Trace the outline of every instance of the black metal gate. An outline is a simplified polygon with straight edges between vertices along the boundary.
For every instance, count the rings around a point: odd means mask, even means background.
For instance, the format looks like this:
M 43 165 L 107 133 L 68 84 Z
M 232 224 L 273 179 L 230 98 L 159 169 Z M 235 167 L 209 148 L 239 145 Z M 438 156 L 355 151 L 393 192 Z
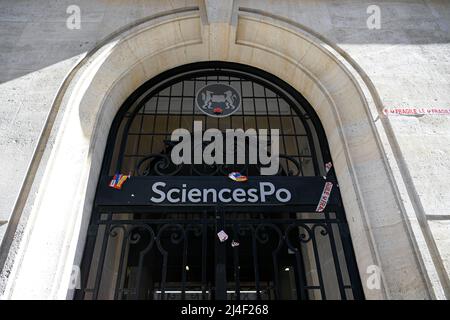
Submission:
M 128 99 L 117 115 L 110 133 L 87 239 L 82 265 L 82 288 L 75 294 L 78 299 L 223 299 L 251 300 L 298 299 L 363 299 L 363 294 L 338 185 L 333 168 L 325 169 L 324 163 L 332 163 L 323 130 L 313 110 L 301 95 L 282 81 L 257 69 L 230 63 L 210 62 L 193 64 L 168 71 L 145 84 Z M 204 129 L 253 128 L 280 129 L 280 170 L 274 177 L 260 175 L 261 164 L 187 165 L 176 165 L 170 161 L 169 153 L 175 144 L 169 139 L 171 131 L 177 128 L 192 129 L 193 121 L 204 121 Z M 175 205 L 167 203 L 159 205 L 146 203 L 144 190 L 158 179 L 174 183 L 193 183 L 198 186 L 216 184 L 227 186 L 226 173 L 237 171 L 247 175 L 252 180 L 287 184 L 302 197 L 287 204 L 261 203 L 220 204 L 216 203 Z M 233 86 L 241 95 L 242 109 L 227 118 L 212 118 L 195 109 L 195 95 L 200 86 L 210 83 L 226 83 Z M 328 204 L 321 213 L 316 210 L 325 182 L 333 183 L 334 187 Z M 108 188 L 108 182 L 115 173 L 129 174 L 130 178 L 121 191 Z M 229 238 L 225 241 L 219 241 L 218 232 L 224 232 Z

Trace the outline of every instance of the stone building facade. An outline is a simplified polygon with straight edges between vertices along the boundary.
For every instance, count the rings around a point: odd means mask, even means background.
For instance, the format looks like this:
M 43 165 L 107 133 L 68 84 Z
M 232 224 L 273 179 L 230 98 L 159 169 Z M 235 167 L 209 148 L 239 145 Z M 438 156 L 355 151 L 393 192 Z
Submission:
M 347 221 L 357 268 L 351 272 L 359 279 L 365 299 L 448 299 L 450 295 L 450 195 L 447 186 L 450 175 L 450 117 L 446 112 L 450 107 L 450 5 L 446 0 L 370 1 L 293 0 L 265 1 L 244 0 L 122 1 L 41 0 L 37 1 L 1 1 L 0 6 L 0 133 L 2 176 L 0 183 L 1 294 L 3 299 L 72 299 L 78 295 L 73 285 L 74 267 L 82 265 L 99 178 L 113 120 L 129 97 L 148 81 L 177 68 L 195 63 L 232 63 L 251 67 L 271 75 L 297 91 L 312 108 L 325 134 Z M 423 113 L 411 115 L 385 113 L 396 108 Z M 319 289 L 326 286 L 327 278 L 325 274 Z M 106 292 L 104 298 L 114 298 Z

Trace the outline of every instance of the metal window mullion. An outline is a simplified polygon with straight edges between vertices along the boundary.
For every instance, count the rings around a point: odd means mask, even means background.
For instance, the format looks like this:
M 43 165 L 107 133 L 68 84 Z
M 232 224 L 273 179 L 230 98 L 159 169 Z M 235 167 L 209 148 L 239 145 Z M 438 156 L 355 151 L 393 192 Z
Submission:
M 125 227 L 124 229 L 124 233 L 122 241 L 122 245 L 121 249 L 119 266 L 117 275 L 116 286 L 115 290 L 114 299 L 122 299 L 124 286 L 126 275 L 126 268 L 124 269 L 123 267 L 125 259 L 125 256 L 129 254 L 124 252 L 129 250 L 128 249 L 128 237 L 129 233 L 125 231 Z M 120 295 L 119 297 L 119 293 L 120 291 Z
M 350 233 L 347 222 L 338 222 L 339 234 L 340 235 L 346 263 L 352 289 L 352 292 L 355 299 L 364 299 L 364 294 L 361 283 L 357 266 L 356 259 L 353 252 L 353 247 L 350 236 Z M 338 209 L 336 213 L 338 215 L 345 215 L 342 209 Z
M 319 253 L 318 251 L 316 238 L 315 235 L 315 229 L 313 228 L 312 227 L 311 232 L 312 242 L 316 268 L 320 287 L 321 296 L 322 300 L 326 300 L 326 295 L 323 278 L 321 268 Z
M 156 123 L 156 119 L 158 116 L 159 100 L 159 96 L 156 97 L 155 114 L 153 120 L 153 125 L 152 129 L 155 130 Z M 150 152 L 153 153 L 154 140 L 154 136 L 151 136 Z
M 257 300 L 261 300 L 260 285 L 259 265 L 258 260 L 258 251 L 256 239 L 256 232 L 255 228 L 251 225 L 252 238 L 253 262 L 255 281 L 255 286 L 256 290 Z
M 166 117 L 166 127 L 165 131 L 168 135 L 169 134 L 168 129 L 169 131 L 169 122 L 170 114 L 171 104 L 171 100 L 172 86 L 170 86 L 169 90 L 169 94 L 168 107 Z M 167 134 L 165 137 L 167 141 L 168 137 L 169 138 Z
M 289 105 L 289 111 L 291 116 L 290 119 L 293 126 L 295 138 L 295 144 L 297 151 L 297 152 L 300 156 L 301 152 L 300 147 L 298 143 L 299 143 L 297 138 L 298 136 L 297 131 L 296 124 L 293 117 L 294 116 L 292 112 L 292 106 Z M 303 168 L 301 162 L 301 158 L 297 159 L 299 160 L 300 168 L 302 176 L 304 176 L 304 173 Z M 307 130 L 306 127 L 305 130 Z M 305 128 L 305 123 L 304 126 Z M 311 149 L 311 146 L 310 147 Z
M 137 142 L 135 150 L 136 153 L 139 153 L 140 147 L 140 141 L 142 136 L 143 130 L 144 114 L 143 114 L 145 107 L 145 103 L 144 106 L 140 109 L 140 113 L 138 111 L 138 115 L 140 114 L 141 118 L 140 121 L 138 139 L 137 137 Z M 136 159 L 133 160 L 135 161 L 131 160 L 132 165 L 133 163 L 132 167 L 133 169 L 136 165 Z
M 108 238 L 110 231 L 110 225 L 111 215 L 109 212 L 107 215 L 107 221 L 103 224 L 105 224 L 105 228 L 101 248 L 101 252 L 100 252 L 98 269 L 97 269 L 94 288 L 93 296 L 95 300 L 98 298 L 98 294 L 102 276 L 104 263 L 105 261 L 106 251 L 108 242 Z
M 202 215 L 203 215 L 202 230 L 202 251 L 201 272 L 202 275 L 201 278 L 202 300 L 207 298 L 206 294 L 207 280 L 207 269 L 206 271 L 207 265 L 207 239 L 208 227 L 207 214 L 205 210 Z
M 184 233 L 183 249 L 182 264 L 182 282 L 181 286 L 182 290 L 182 300 L 185 300 L 186 296 L 186 290 L 187 272 L 186 268 L 187 264 L 188 242 L 188 236 L 187 228 L 185 228 Z
M 192 136 L 194 131 L 195 112 L 195 106 L 196 102 L 194 97 L 192 107 L 192 118 L 191 131 Z M 195 96 L 197 82 L 196 79 L 197 78 L 193 78 L 194 85 L 193 90 L 194 90 L 194 94 Z M 195 151 L 193 145 L 195 144 L 191 144 L 191 160 L 192 160 L 194 156 L 193 152 Z M 190 174 L 191 175 L 193 175 L 193 168 L 191 168 L 195 165 L 193 163 L 189 166 Z
M 280 106 L 279 97 L 277 93 L 276 97 L 278 113 L 280 124 L 282 134 L 281 135 L 282 139 L 283 147 L 284 152 L 287 153 L 285 137 L 284 132 L 284 128 L 282 119 L 280 115 L 281 115 L 281 110 Z M 290 168 L 289 163 L 290 162 L 286 159 L 287 171 L 288 176 L 289 174 Z M 300 171 L 302 174 L 303 177 L 303 171 L 301 168 L 301 162 L 300 164 Z
M 239 259 L 239 246 L 236 246 L 232 248 L 233 252 L 234 271 L 235 289 L 236 300 L 240 300 L 240 280 Z M 239 224 L 235 223 L 232 224 L 233 228 L 233 240 L 235 240 L 239 243 L 239 236 L 238 238 L 239 232 Z
M 341 295 L 341 299 L 343 300 L 347 300 L 345 291 L 344 287 L 344 283 L 342 275 L 342 271 L 340 266 L 339 257 L 337 251 L 335 239 L 334 237 L 333 226 L 330 222 L 325 222 L 326 226 L 327 226 L 330 244 L 334 261 L 335 271 L 336 271 L 339 289 Z M 330 212 L 326 211 L 324 213 L 327 220 L 329 219 L 329 213 Z

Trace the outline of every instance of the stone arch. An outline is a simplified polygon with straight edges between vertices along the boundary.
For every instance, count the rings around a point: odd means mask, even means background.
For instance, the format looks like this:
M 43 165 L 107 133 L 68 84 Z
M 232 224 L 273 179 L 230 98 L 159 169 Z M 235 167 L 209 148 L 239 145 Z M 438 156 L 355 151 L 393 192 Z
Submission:
M 374 122 L 379 114 L 367 89 L 363 87 L 356 71 L 352 69 L 339 53 L 306 30 L 273 17 L 245 10 L 238 10 L 229 21 L 207 21 L 198 8 L 188 8 L 177 12 L 171 12 L 147 19 L 116 33 L 90 54 L 77 66 L 56 102 L 64 106 L 65 112 L 39 191 L 27 229 L 10 276 L 5 296 L 13 298 L 70 298 L 74 292 L 70 288 L 72 266 L 80 263 L 95 191 L 110 126 L 117 111 L 128 96 L 147 80 L 170 68 L 193 62 L 214 60 L 236 62 L 253 66 L 274 74 L 298 90 L 309 102 L 318 114 L 326 133 L 340 186 L 350 228 L 362 281 L 367 279 L 366 269 L 371 265 L 380 266 L 383 274 L 380 290 L 365 290 L 366 297 L 374 299 L 391 298 L 432 298 L 429 280 L 422 272 L 423 267 L 412 239 L 394 181 Z

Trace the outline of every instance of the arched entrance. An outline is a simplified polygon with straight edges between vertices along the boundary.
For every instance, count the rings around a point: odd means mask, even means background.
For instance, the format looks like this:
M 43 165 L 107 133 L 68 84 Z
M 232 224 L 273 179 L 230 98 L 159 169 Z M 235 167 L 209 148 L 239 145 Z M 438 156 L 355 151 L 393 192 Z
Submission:
M 141 86 L 124 104 L 118 112 L 109 135 L 82 265 L 82 287 L 76 297 L 87 299 L 313 299 L 362 299 L 363 295 L 336 176 L 332 167 L 325 168 L 325 163 L 332 163 L 324 131 L 312 107 L 297 91 L 278 78 L 259 69 L 235 63 L 207 62 L 186 65 L 167 71 Z M 225 149 L 215 149 L 212 155 L 223 152 L 220 162 L 209 165 L 202 161 L 190 164 L 175 164 L 171 158 L 171 153 L 180 141 L 173 141 L 172 132 L 180 128 L 187 131 L 193 139 L 196 134 L 197 125 L 203 137 L 208 131 L 218 129 L 221 135 L 205 141 L 197 148 L 193 142 L 190 155 L 205 153 L 211 141 L 233 139 L 234 152 L 231 156 Z M 250 134 L 278 129 L 277 141 L 270 135 L 270 141 L 279 143 L 279 166 L 275 175 L 263 175 L 260 168 L 268 166 L 259 159 L 253 162 L 251 144 L 262 138 Z M 197 99 L 205 86 L 211 88 L 218 83 L 236 91 L 234 113 L 227 116 L 213 113 L 214 105 L 200 106 Z M 316 210 L 326 183 L 334 187 L 325 209 Z M 130 175 L 120 190 L 110 187 L 109 183 L 115 174 Z M 247 182 L 233 182 L 226 176 L 232 172 L 239 172 L 249 177 Z M 235 129 L 242 129 L 244 145 L 238 145 L 239 135 L 230 135 Z M 210 102 L 220 104 L 220 96 L 210 90 Z M 229 239 L 221 241 L 217 235 L 223 231 Z M 237 162 L 240 152 L 247 156 Z
M 312 105 L 325 131 L 352 238 L 362 283 L 366 285 L 373 275 L 369 271 L 375 268 L 382 271 L 376 288 L 364 286 L 364 296 L 369 299 L 403 298 L 418 299 L 434 297 L 440 289 L 433 266 L 429 264 L 430 251 L 423 241 L 423 228 L 406 208 L 398 186 L 403 182 L 401 175 L 395 176 L 386 155 L 390 152 L 389 134 L 380 123 L 383 107 L 376 102 L 376 91 L 360 67 L 344 52 L 315 32 L 296 23 L 267 12 L 234 8 L 229 22 L 205 21 L 200 8 L 194 7 L 161 13 L 129 25 L 113 34 L 85 56 L 68 75 L 52 107 L 64 111 L 48 161 L 42 164 L 43 175 L 30 217 L 14 261 L 5 291 L 5 297 L 23 299 L 71 299 L 74 293 L 73 276 L 81 262 L 86 239 L 91 232 L 89 225 L 108 135 L 114 118 L 126 99 L 149 79 L 175 67 L 201 61 L 229 61 L 257 67 L 278 77 L 300 92 Z

